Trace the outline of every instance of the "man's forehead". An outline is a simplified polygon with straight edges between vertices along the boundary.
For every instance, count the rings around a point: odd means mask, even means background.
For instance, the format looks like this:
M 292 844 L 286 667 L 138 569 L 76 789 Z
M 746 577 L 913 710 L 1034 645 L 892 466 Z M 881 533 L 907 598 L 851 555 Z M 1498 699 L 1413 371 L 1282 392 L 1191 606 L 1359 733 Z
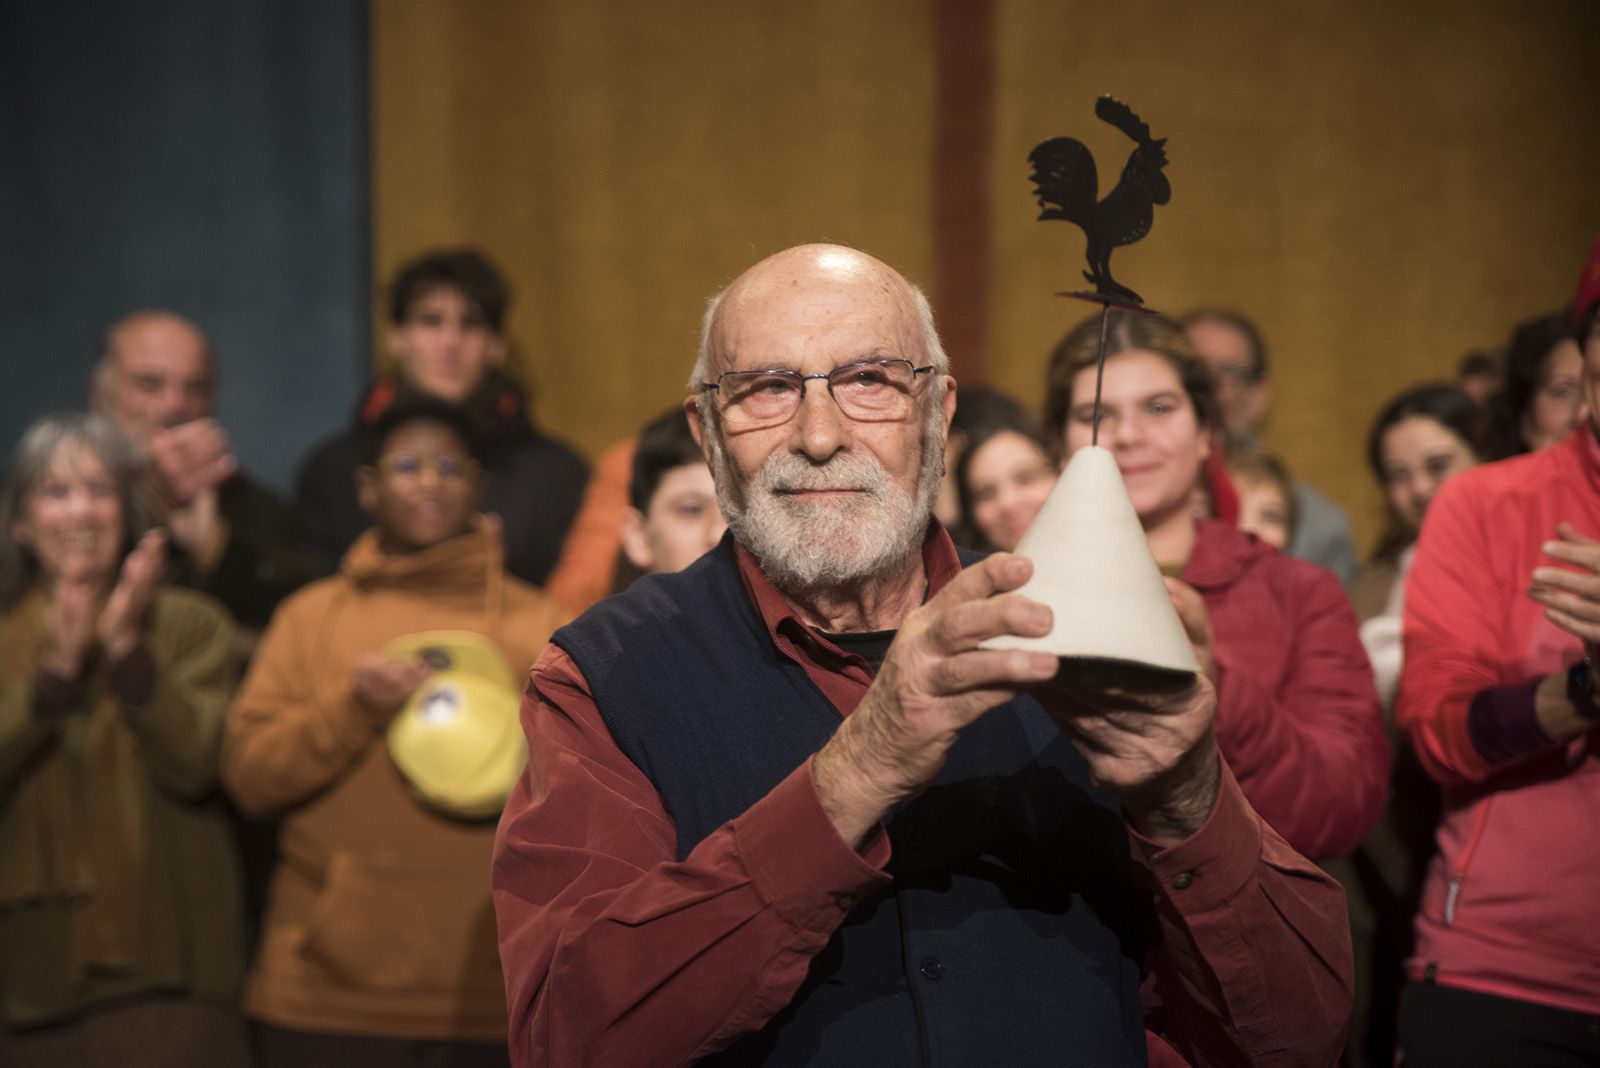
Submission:
M 131 373 L 171 373 L 189 376 L 205 376 L 209 374 L 209 355 L 204 336 L 184 321 L 175 317 L 162 316 L 143 318 L 125 323 L 113 333 L 113 353 L 119 365 Z
M 1253 355 L 1250 340 L 1244 332 L 1232 324 L 1217 319 L 1200 319 L 1190 324 L 1187 329 L 1192 342 L 1201 356 L 1211 362 L 1239 360 L 1253 365 Z
M 719 311 L 714 334 L 714 350 L 722 369 L 806 364 L 837 366 L 859 359 L 895 357 L 918 360 L 924 355 L 919 317 L 908 286 L 894 278 L 861 275 L 838 277 L 794 277 L 780 283 L 746 287 L 729 293 Z

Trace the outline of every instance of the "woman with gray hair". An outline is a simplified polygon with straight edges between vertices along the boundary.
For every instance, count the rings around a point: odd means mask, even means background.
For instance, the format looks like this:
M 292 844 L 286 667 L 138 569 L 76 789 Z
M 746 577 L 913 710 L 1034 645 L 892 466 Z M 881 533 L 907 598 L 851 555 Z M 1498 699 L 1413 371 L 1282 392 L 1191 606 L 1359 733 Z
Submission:
M 204 595 L 160 585 L 166 544 L 142 498 L 137 459 L 108 423 L 98 416 L 64 415 L 41 418 L 21 438 L 0 491 L 0 1064 L 216 1065 L 248 1062 L 244 1031 L 235 1003 L 244 961 L 240 875 L 233 841 L 216 789 L 218 754 L 234 673 L 229 651 L 231 624 L 222 608 Z

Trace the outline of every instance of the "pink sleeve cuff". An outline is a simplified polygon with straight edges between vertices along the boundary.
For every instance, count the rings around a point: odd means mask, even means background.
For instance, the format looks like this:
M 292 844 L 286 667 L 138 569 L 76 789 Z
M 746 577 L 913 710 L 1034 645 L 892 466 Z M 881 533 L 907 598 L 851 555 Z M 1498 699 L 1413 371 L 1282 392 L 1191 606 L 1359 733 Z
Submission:
M 881 825 L 873 831 L 859 852 L 850 848 L 840 836 L 822 808 L 814 783 L 809 759 L 732 823 L 737 849 L 757 890 L 775 911 L 794 926 L 830 934 L 864 896 L 886 886 L 890 881 L 884 870 L 891 853 L 888 837 Z

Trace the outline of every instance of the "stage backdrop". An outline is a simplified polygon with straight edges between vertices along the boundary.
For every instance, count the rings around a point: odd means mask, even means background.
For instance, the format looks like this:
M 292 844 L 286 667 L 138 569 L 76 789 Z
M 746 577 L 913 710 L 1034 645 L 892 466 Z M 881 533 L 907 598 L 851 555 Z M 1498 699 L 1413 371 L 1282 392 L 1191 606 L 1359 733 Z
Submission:
M 345 424 L 369 367 L 366 9 L 358 0 L 147 0 L 133 5 L 61 0 L 48 4 L 0 3 L 0 356 L 6 379 L 0 394 L 0 448 L 8 453 L 24 425 L 49 410 L 83 409 L 100 333 L 110 321 L 140 307 L 163 306 L 192 317 L 210 334 L 217 352 L 220 417 L 246 470 L 284 488 L 312 442 Z
M 834 239 L 870 250 L 932 289 L 963 380 L 1000 385 L 1037 404 L 1045 352 L 1088 308 L 1051 295 L 1081 285 L 1082 238 L 1073 227 L 1036 223 L 1025 156 L 1040 139 L 1068 132 L 1096 151 L 1103 190 L 1114 182 L 1131 143 L 1091 114 L 1095 95 L 1109 91 L 1132 103 L 1167 145 L 1175 194 L 1143 244 L 1115 255 L 1116 273 L 1163 311 L 1221 302 L 1258 317 L 1272 346 L 1277 403 L 1267 439 L 1297 471 L 1347 504 L 1364 543 L 1376 529 L 1379 498 L 1359 457 L 1370 417 L 1391 393 L 1421 378 L 1448 376 L 1465 349 L 1499 343 L 1515 319 L 1562 305 L 1600 219 L 1600 73 L 1588 46 L 1600 37 L 1600 8 L 1586 0 L 1508 7 L 1494 0 L 1464 0 L 1449 7 L 1364 0 L 1296 9 L 1263 0 L 1191 7 L 1139 0 L 1112 5 L 1040 0 L 987 3 L 831 0 L 781 7 L 716 0 L 575 5 L 433 4 L 380 0 L 372 6 L 374 271 L 380 279 L 404 258 L 434 244 L 476 242 L 508 266 L 518 294 L 511 321 L 516 368 L 536 389 L 539 420 L 592 453 L 682 397 L 704 298 L 756 258 L 793 242 Z

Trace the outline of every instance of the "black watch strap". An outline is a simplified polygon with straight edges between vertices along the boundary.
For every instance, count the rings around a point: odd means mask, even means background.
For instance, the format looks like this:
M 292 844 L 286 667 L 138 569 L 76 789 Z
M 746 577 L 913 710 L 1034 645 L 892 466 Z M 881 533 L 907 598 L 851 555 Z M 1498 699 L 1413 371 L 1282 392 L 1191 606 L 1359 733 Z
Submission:
M 1580 717 L 1589 722 L 1600 723 L 1600 704 L 1595 697 L 1593 666 L 1586 657 L 1578 661 L 1569 668 L 1567 674 L 1567 697 Z

